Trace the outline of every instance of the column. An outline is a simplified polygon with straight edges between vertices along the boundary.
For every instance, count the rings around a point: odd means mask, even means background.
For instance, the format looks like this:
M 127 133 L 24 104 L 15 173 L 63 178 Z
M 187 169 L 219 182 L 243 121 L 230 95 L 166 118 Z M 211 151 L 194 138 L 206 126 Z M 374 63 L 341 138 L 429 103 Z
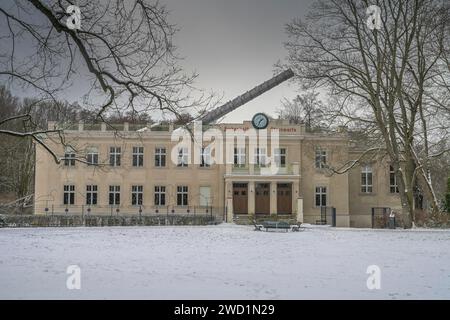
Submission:
M 297 180 L 292 183 L 292 190 L 291 188 L 292 196 L 292 213 L 296 215 L 297 215 L 298 211 L 298 203 L 297 199 L 302 197 L 300 193 L 299 186 L 299 180 L 298 182 Z
M 230 181 L 226 181 L 224 187 L 224 202 L 226 209 L 226 222 L 230 223 L 233 222 L 234 213 L 233 204 L 232 182 Z
M 272 215 L 276 215 L 277 213 L 277 183 L 276 181 L 272 181 L 271 183 L 270 181 L 270 214 Z
M 304 222 L 303 217 L 303 198 L 297 198 L 297 222 L 303 223 Z
M 248 184 L 248 213 L 254 215 L 255 213 L 255 183 L 254 181 L 250 181 Z
M 227 198 L 226 201 L 226 206 L 227 210 L 226 213 L 227 217 L 226 222 L 231 223 L 233 222 L 233 199 L 231 198 Z

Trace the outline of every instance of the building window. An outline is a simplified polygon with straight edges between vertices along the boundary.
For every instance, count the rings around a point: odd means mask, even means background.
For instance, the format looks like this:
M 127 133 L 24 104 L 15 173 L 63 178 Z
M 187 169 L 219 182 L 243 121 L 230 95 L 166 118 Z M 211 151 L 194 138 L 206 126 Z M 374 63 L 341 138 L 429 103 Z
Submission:
M 286 149 L 284 148 L 276 148 L 274 151 L 275 162 L 278 167 L 285 167 L 286 165 Z
M 98 189 L 97 185 L 87 185 L 86 188 L 86 205 L 97 205 L 97 197 L 98 199 L 97 193 Z
M 316 149 L 315 154 L 315 167 L 318 168 L 325 168 L 327 163 L 327 152 L 326 150 Z
M 63 203 L 66 205 L 74 205 L 75 195 L 75 186 L 73 185 L 64 185 L 64 192 Z
M 188 165 L 188 148 L 184 147 L 180 147 L 179 149 L 178 147 L 178 159 L 177 166 L 180 167 L 187 167 Z
M 98 163 L 98 148 L 94 147 L 91 147 L 87 149 L 87 164 L 90 165 L 97 165 Z
M 319 186 L 321 187 L 316 187 L 315 192 L 315 203 L 316 207 L 327 206 L 327 187 Z
M 136 186 L 132 186 L 132 205 L 142 205 L 143 203 L 143 186 L 141 185 L 134 185 Z
M 120 205 L 120 186 L 109 186 L 109 205 Z
M 65 151 L 64 158 L 64 165 L 67 166 L 75 166 L 75 152 L 71 147 L 67 147 Z
M 143 166 L 144 156 L 144 147 L 133 147 L 132 159 L 132 163 L 133 167 L 141 167 Z
M 162 206 L 166 205 L 166 187 L 164 186 L 155 186 L 154 198 L 154 202 L 155 206 Z
M 397 177 L 394 170 L 393 166 L 390 166 L 389 176 L 390 180 L 390 193 L 399 193 L 399 190 L 397 182 Z
M 200 167 L 210 167 L 211 163 L 211 148 L 207 147 L 206 148 L 202 148 L 201 153 L 201 160 Z
M 188 204 L 188 186 L 177 186 L 177 205 L 180 206 L 187 206 Z
M 366 193 L 371 193 L 373 190 L 373 176 L 372 167 L 368 165 L 366 165 L 362 167 L 361 176 L 361 192 Z
M 234 166 L 240 167 L 244 167 L 246 162 L 246 152 L 245 148 L 234 148 Z
M 158 167 L 165 167 L 166 165 L 166 148 L 156 148 L 155 151 L 155 166 Z
M 266 148 L 256 148 L 255 151 L 254 159 L 254 163 L 258 166 L 264 167 L 266 164 Z
M 211 187 L 209 186 L 201 186 L 199 189 L 199 197 L 200 195 L 199 201 L 199 205 L 203 207 L 207 207 L 211 205 Z
M 110 165 L 113 166 L 120 166 L 121 164 L 121 148 L 119 147 L 110 147 Z

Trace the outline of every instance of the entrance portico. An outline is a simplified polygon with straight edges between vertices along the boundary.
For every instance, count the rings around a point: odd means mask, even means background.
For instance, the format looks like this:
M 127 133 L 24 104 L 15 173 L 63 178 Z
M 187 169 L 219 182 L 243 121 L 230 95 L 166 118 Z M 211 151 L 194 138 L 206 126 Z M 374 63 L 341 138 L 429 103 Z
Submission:
M 233 215 L 291 215 L 294 219 L 298 212 L 298 200 L 300 193 L 299 187 L 300 181 L 300 174 L 294 170 L 289 174 L 265 175 L 259 175 L 243 173 L 237 173 L 231 172 L 225 175 L 225 199 L 228 199 L 226 205 L 228 209 L 229 221 L 231 221 Z

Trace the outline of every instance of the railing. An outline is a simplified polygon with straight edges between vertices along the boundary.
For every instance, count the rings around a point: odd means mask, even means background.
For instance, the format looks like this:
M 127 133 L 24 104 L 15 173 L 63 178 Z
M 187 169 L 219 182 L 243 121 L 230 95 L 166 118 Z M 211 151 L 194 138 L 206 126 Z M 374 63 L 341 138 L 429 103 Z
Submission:
M 372 228 L 388 228 L 389 226 L 389 217 L 391 213 L 391 208 L 389 207 L 372 207 L 372 213 L 371 211 L 372 217 Z M 394 219 L 394 226 L 395 224 L 395 217 Z
M 238 166 L 234 165 L 232 166 L 231 171 L 232 174 L 252 174 L 259 175 L 265 172 L 261 170 L 264 169 L 270 174 L 271 170 L 270 166 L 262 166 L 249 164 L 243 167 Z M 283 167 L 279 167 L 277 172 L 274 174 L 279 175 L 288 175 L 297 174 L 298 170 L 298 164 L 287 164 L 287 165 Z M 253 166 L 253 168 L 250 167 Z
M 132 215 L 141 216 L 173 216 L 177 215 L 188 216 L 209 216 L 211 220 L 220 221 L 224 221 L 225 211 L 224 207 L 208 206 L 125 206 L 110 205 L 106 206 L 94 205 L 72 205 L 68 206 L 60 205 L 50 205 L 39 212 L 35 212 L 35 214 L 56 215 L 78 215 L 87 216 L 91 215 L 128 216 Z
M 332 227 L 336 227 L 336 207 L 322 206 L 320 208 L 320 220 L 316 220 L 316 224 L 323 225 L 331 225 Z

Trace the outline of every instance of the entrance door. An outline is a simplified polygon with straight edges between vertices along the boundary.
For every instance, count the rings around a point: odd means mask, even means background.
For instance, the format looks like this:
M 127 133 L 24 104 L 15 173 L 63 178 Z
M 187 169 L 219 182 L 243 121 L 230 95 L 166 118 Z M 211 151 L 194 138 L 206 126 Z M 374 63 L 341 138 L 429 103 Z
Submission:
M 291 214 L 292 212 L 292 184 L 290 183 L 278 183 L 277 186 L 277 214 Z
M 246 183 L 233 183 L 233 208 L 234 214 L 248 214 L 248 184 Z
M 257 183 L 255 186 L 255 214 L 270 214 L 270 184 L 268 183 Z

